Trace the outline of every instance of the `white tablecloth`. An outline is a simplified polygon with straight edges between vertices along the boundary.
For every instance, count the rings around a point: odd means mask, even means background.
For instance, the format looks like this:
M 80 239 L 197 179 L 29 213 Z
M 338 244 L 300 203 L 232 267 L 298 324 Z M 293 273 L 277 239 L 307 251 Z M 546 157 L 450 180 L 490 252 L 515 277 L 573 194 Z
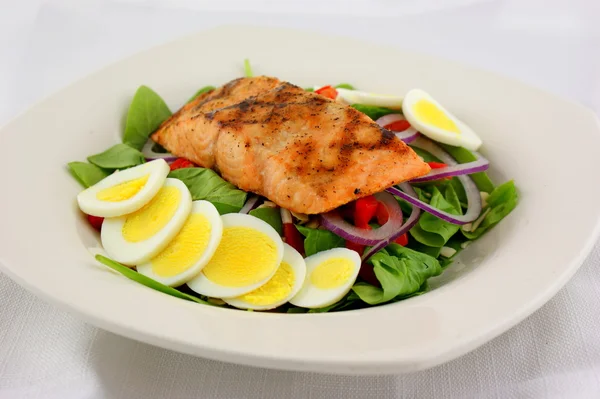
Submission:
M 600 110 L 600 4 L 598 0 L 562 1 L 478 0 L 266 1 L 165 1 L 159 0 L 35 1 L 0 1 L 0 124 L 38 99 L 90 72 L 136 51 L 205 28 L 225 23 L 246 23 L 305 28 L 369 39 L 452 58 L 506 74 Z M 364 377 L 326 375 L 278 371 L 244 367 L 196 358 L 149 346 L 97 329 L 33 296 L 0 273 L 0 398 L 274 398 L 386 398 L 407 397 L 442 398 L 600 398 L 600 245 L 596 247 L 581 269 L 559 294 L 524 322 L 481 348 L 457 360 L 424 372 L 398 376 Z

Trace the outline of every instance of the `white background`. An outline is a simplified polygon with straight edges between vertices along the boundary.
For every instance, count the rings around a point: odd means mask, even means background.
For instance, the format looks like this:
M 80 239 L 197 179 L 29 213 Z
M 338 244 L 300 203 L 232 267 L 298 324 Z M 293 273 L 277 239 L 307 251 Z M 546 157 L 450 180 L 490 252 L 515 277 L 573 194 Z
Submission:
M 294 27 L 353 36 L 442 56 L 506 74 L 579 102 L 600 112 L 600 1 L 468 0 L 320 0 L 256 0 L 252 1 L 182 0 L 13 1 L 0 0 L 0 125 L 31 104 L 87 74 L 132 53 L 224 22 Z M 401 376 L 349 377 L 255 369 L 195 358 L 146 345 L 88 326 L 73 316 L 39 300 L 0 273 L 0 398 L 274 398 L 383 398 L 410 397 L 441 398 L 600 398 L 600 245 L 596 247 L 581 269 L 559 294 L 523 323 L 471 354 L 428 371 Z M 583 143 L 569 142 L 569 132 L 564 133 L 565 146 L 574 149 Z M 570 210 L 567 203 L 556 217 L 567 217 Z M 23 153 L 23 162 L 40 162 Z M 565 181 L 565 189 L 578 192 Z M 0 191 L 4 196 L 11 189 L 3 187 Z M 210 43 L 206 60 L 210 63 Z

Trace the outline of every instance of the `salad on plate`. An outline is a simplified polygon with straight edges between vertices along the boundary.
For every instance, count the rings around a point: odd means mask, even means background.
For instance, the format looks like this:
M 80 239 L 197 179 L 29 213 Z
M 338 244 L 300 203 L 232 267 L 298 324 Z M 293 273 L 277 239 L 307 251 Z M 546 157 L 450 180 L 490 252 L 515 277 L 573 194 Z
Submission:
M 478 134 L 424 90 L 414 89 L 400 95 L 382 95 L 358 90 L 348 84 L 317 86 L 304 89 L 273 77 L 254 76 L 247 61 L 246 75 L 218 87 L 208 86 L 198 91 L 174 115 L 156 92 L 143 85 L 136 91 L 129 108 L 122 142 L 87 158 L 87 162 L 74 161 L 67 165 L 71 173 L 85 189 L 77 195 L 78 204 L 91 226 L 100 232 L 101 248 L 90 249 L 101 263 L 146 286 L 182 299 L 219 307 L 288 313 L 317 313 L 357 309 L 396 302 L 428 292 L 428 280 L 443 273 L 461 250 L 490 230 L 517 206 L 518 196 L 513 180 L 495 185 L 486 173 L 490 163 L 478 152 L 483 143 Z

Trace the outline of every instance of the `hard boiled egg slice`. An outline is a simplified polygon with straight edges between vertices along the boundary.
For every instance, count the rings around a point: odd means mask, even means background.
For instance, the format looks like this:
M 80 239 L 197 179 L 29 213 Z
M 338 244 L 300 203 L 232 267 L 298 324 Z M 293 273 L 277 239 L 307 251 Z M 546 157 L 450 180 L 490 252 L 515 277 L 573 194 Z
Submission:
M 231 298 L 240 296 L 254 290 L 268 282 L 276 272 L 282 260 L 283 254 L 283 241 L 277 232 L 267 223 L 260 219 L 250 215 L 233 213 L 221 216 L 223 223 L 223 235 L 214 255 L 198 276 L 186 283 L 192 290 L 202 295 L 217 298 Z
M 403 98 L 402 96 L 372 93 L 362 91 L 337 88 L 338 95 L 337 99 L 348 104 L 359 104 L 376 106 L 389 108 L 398 110 L 402 108 Z
M 361 264 L 361 259 L 357 252 L 344 248 L 335 248 L 330 250 L 317 253 L 305 259 L 307 271 L 304 283 L 301 289 L 289 302 L 296 306 L 307 308 L 319 308 L 331 305 L 337 302 L 341 299 L 349 292 L 357 277 Z
M 96 184 L 83 191 L 76 197 L 80 208 L 85 214 L 101 217 L 117 217 L 137 211 L 145 205 L 156 195 L 163 185 L 169 172 L 169 165 L 162 158 L 153 161 L 111 174 Z
M 476 135 L 474 131 L 454 116 L 427 93 L 422 90 L 417 89 L 413 89 L 406 94 L 402 109 L 404 115 L 411 125 L 424 135 L 433 140 L 453 146 L 459 146 L 474 151 L 478 149 L 482 144 L 482 140 Z
M 192 202 L 192 210 L 185 223 L 174 239 L 170 241 L 166 248 L 148 262 L 137 266 L 138 272 L 169 286 L 176 287 L 183 284 L 197 276 L 213 255 L 222 237 L 223 226 L 221 218 L 213 203 L 201 200 Z
M 191 193 L 181 180 L 168 178 L 153 199 L 140 209 L 130 214 L 115 218 L 108 218 L 103 221 L 101 232 L 101 241 L 104 248 L 111 258 L 126 265 L 137 265 L 147 262 L 163 250 L 182 228 L 190 213 L 192 205 Z
M 283 259 L 279 267 L 273 276 L 268 282 L 256 289 L 244 295 L 235 298 L 223 299 L 228 304 L 241 309 L 266 310 L 273 309 L 282 305 L 295 295 L 301 288 L 305 278 L 306 272 L 306 265 L 304 260 L 300 253 L 290 246 L 284 243 Z

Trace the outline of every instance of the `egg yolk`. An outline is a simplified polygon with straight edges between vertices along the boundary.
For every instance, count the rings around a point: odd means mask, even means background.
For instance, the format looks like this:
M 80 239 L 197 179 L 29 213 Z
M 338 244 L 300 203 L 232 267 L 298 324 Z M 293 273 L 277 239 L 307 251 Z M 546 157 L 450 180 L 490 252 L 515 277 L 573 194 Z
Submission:
M 288 263 L 282 262 L 280 266 L 272 278 L 267 283 L 245 295 L 238 297 L 238 299 L 247 303 L 260 306 L 263 306 L 280 302 L 286 299 L 292 291 L 295 279 L 294 271 Z
M 118 202 L 126 200 L 136 195 L 146 184 L 149 178 L 149 174 L 148 174 L 140 178 L 127 181 L 99 191 L 96 195 L 97 200 L 112 202 Z
M 448 117 L 437 105 L 425 99 L 421 99 L 414 105 L 413 110 L 415 113 L 417 118 L 424 123 L 437 127 L 441 129 L 455 133 L 460 134 L 460 131 L 453 120 Z
M 148 239 L 161 230 L 173 217 L 181 201 L 181 192 L 175 187 L 167 186 L 161 188 L 156 196 L 147 204 L 139 210 L 129 215 L 126 220 L 122 228 L 122 235 L 126 241 L 134 243 L 143 241 Z
M 316 266 L 311 273 L 310 278 L 311 283 L 316 287 L 322 289 L 330 289 L 340 287 L 349 280 L 352 275 L 353 267 L 353 263 L 351 260 L 344 258 L 330 258 Z
M 151 262 L 154 273 L 162 277 L 170 277 L 175 276 L 185 271 L 194 265 L 200 258 L 206 249 L 211 235 L 211 225 L 208 219 L 200 213 L 191 214 L 182 229 L 178 234 L 161 253 L 154 258 Z
M 224 228 L 221 241 L 215 253 L 203 270 L 204 275 L 213 282 L 220 285 L 230 287 L 243 287 L 258 283 L 268 278 L 279 265 L 277 258 L 277 248 L 275 242 L 267 235 L 253 228 L 238 226 Z

